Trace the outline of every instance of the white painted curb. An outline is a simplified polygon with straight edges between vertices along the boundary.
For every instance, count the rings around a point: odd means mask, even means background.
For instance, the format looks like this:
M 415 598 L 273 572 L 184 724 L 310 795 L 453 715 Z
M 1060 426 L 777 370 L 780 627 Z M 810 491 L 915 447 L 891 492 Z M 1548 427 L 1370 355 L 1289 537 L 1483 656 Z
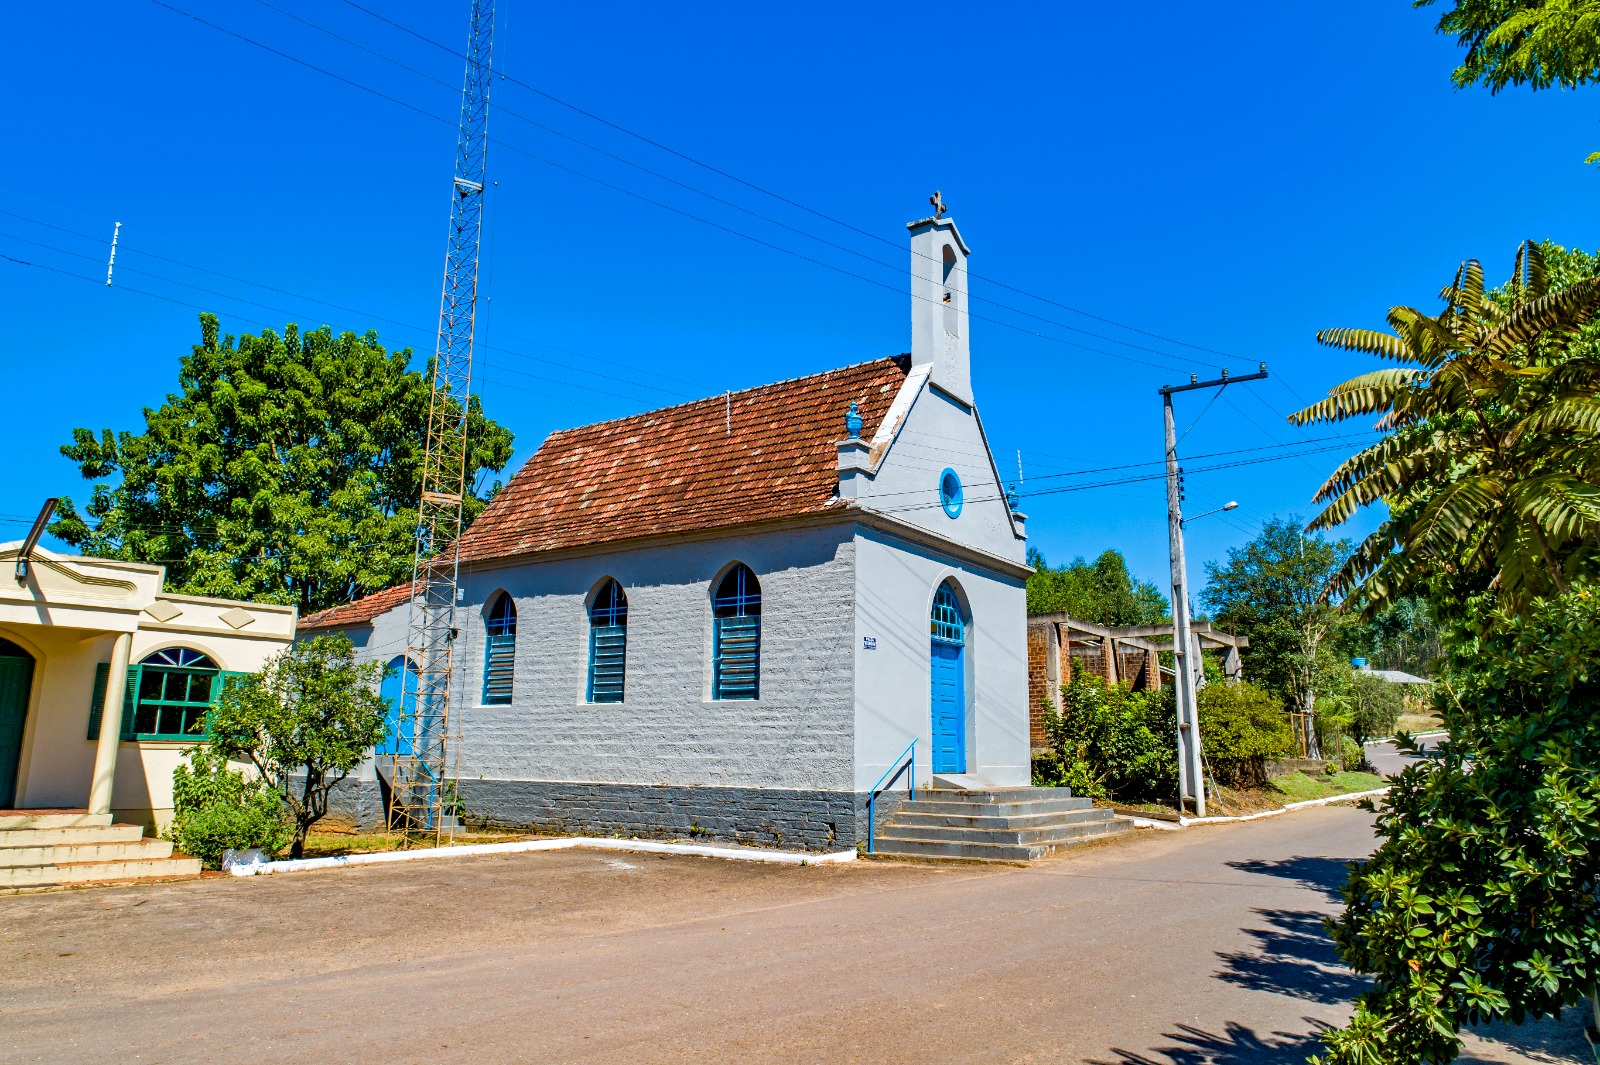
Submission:
M 1176 822 L 1152 818 L 1128 817 L 1135 827 L 1174 831 L 1194 825 L 1201 825 L 1251 821 L 1280 815 L 1297 810 L 1381 795 L 1387 793 L 1390 787 L 1386 787 L 1362 792 L 1344 794 L 1286 804 L 1281 808 L 1247 815 L 1194 818 L 1180 817 Z
M 844 863 L 856 860 L 856 850 L 813 854 L 744 847 L 722 847 L 635 840 L 583 837 L 565 837 L 489 844 L 466 845 L 348 855 L 344 856 L 234 864 L 226 870 L 237 876 L 308 871 L 352 866 L 428 859 L 455 858 L 577 848 L 661 853 L 796 865 Z

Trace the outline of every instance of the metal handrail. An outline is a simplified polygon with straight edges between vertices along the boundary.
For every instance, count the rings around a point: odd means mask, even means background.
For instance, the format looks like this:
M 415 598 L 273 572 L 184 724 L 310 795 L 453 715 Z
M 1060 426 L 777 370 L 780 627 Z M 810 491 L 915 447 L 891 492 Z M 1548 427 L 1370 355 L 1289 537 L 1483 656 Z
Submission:
M 874 785 L 869 795 L 869 827 L 867 845 L 867 853 L 874 853 L 875 833 L 875 801 L 877 795 L 892 786 L 909 767 L 910 775 L 908 785 L 910 800 L 915 802 L 915 748 L 917 740 L 913 738 L 906 748 L 896 757 Z

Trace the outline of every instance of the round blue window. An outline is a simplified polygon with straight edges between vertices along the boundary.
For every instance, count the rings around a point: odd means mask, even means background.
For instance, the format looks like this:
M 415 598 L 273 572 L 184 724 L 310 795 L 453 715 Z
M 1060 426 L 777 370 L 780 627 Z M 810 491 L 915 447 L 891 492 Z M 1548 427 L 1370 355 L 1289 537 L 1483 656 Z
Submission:
M 953 519 L 958 517 L 961 511 L 963 503 L 963 494 L 962 485 L 959 477 L 953 469 L 947 467 L 940 476 L 939 489 L 941 503 L 946 514 Z

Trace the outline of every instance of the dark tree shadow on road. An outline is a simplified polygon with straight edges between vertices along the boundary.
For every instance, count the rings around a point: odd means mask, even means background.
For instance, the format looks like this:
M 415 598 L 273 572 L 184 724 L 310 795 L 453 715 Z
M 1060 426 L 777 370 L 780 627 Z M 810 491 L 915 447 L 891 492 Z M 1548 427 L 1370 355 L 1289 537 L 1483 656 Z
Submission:
M 1341 899 L 1341 890 L 1348 880 L 1349 867 L 1355 859 L 1297 856 L 1278 860 L 1240 860 L 1226 863 L 1229 867 L 1240 871 L 1277 877 L 1293 881 L 1300 886 L 1317 891 L 1333 902 Z
M 1216 975 L 1219 980 L 1253 991 L 1265 991 L 1326 1004 L 1346 1004 L 1369 985 L 1343 965 L 1323 926 L 1323 912 L 1259 908 L 1253 912 L 1265 920 L 1266 927 L 1243 930 L 1256 942 L 1252 949 L 1217 953 L 1224 966 Z
M 1090 1059 L 1086 1065 L 1292 1065 L 1303 1065 L 1307 1057 L 1321 1049 L 1318 1034 L 1329 1026 L 1312 1018 L 1303 1018 L 1312 1028 L 1310 1034 L 1297 1035 L 1278 1031 L 1264 1036 L 1241 1024 L 1229 1022 L 1222 1033 L 1215 1033 L 1190 1025 L 1177 1025 L 1178 1032 L 1165 1033 L 1164 1038 L 1174 1041 L 1172 1045 L 1156 1047 L 1147 1052 L 1134 1052 L 1112 1047 L 1114 1058 L 1102 1060 Z

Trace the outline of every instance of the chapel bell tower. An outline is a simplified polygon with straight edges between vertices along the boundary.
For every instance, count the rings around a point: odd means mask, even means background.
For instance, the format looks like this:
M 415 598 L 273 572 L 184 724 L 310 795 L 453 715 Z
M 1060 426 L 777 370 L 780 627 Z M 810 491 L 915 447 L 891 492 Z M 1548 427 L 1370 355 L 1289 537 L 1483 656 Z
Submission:
M 946 208 L 938 191 L 929 199 L 936 211 L 932 216 L 907 224 L 911 235 L 912 366 L 930 365 L 930 382 L 968 405 L 973 405 L 970 376 L 967 259 L 969 252 L 952 219 L 944 217 Z

